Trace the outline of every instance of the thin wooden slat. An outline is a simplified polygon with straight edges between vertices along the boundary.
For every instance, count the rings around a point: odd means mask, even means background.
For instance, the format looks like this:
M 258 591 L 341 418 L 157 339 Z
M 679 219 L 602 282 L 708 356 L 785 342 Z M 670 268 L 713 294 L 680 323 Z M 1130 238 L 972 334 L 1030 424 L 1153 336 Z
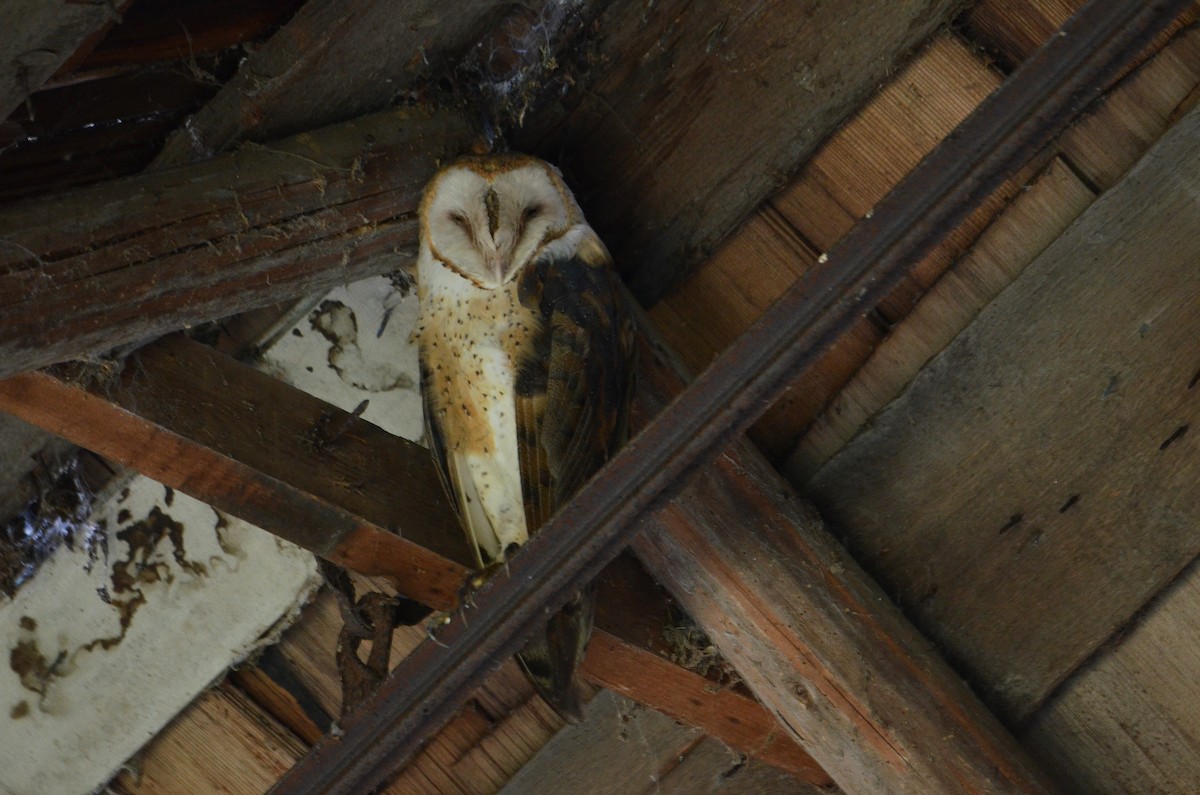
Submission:
M 654 703 L 657 710 L 702 729 L 711 736 L 743 751 L 750 758 L 757 759 L 816 787 L 829 786 L 833 781 L 781 727 L 773 715 L 750 698 L 732 689 L 725 689 L 700 675 L 670 664 L 663 658 L 606 633 L 598 631 L 592 639 L 583 668 L 584 674 L 592 681 L 639 703 Z
M 845 4 L 782 0 L 733 6 L 718 0 L 669 0 L 652 4 L 611 3 L 598 18 L 595 78 L 583 91 L 567 96 L 561 119 L 549 113 L 529 121 L 526 131 L 515 135 L 518 147 L 545 153 L 562 166 L 576 185 L 588 217 L 607 241 L 638 299 L 649 305 L 666 294 L 831 133 L 906 55 L 958 9 L 959 3 L 948 0 L 867 1 Z
M 1018 65 L 1049 38 L 1065 21 L 1083 5 L 1084 0 L 1025 0 L 1015 3 L 1004 0 L 979 0 L 960 18 L 960 28 L 976 43 L 998 58 L 1008 70 Z M 1144 57 L 1157 50 L 1174 34 L 1200 17 L 1200 3 L 1182 15 L 1155 40 Z
M 548 795 L 566 792 L 585 792 L 591 795 L 628 795 L 632 793 L 662 793 L 666 795 L 733 795 L 792 795 L 833 791 L 809 784 L 753 762 L 748 763 L 719 743 L 674 723 L 662 715 L 605 692 L 590 704 L 585 722 L 561 732 L 500 790 L 501 795 Z
M 960 41 L 951 35 L 940 35 L 926 47 L 820 148 L 793 182 L 754 215 L 690 280 L 650 310 L 672 345 L 687 356 L 687 364 L 698 371 L 752 323 L 792 283 L 807 273 L 822 252 L 831 247 L 999 83 L 999 77 Z M 865 317 L 855 330 L 843 338 L 801 389 L 791 391 L 752 429 L 751 436 L 772 460 L 780 460 L 791 450 L 801 432 L 854 373 L 885 333 Z M 1020 184 L 1014 180 L 914 269 L 909 280 L 884 309 L 893 323 L 901 317 L 914 297 L 927 287 L 972 241 Z M 688 324 L 683 318 L 704 318 Z
M 1166 45 L 1161 52 L 1118 85 L 1094 111 L 1064 133 L 1059 145 L 1063 154 L 1082 175 L 1100 189 L 1109 189 L 1130 169 L 1150 146 L 1189 108 L 1185 106 L 1200 82 L 1200 28 L 1193 27 L 1181 32 Z
M 1200 654 L 1200 571 L 1194 565 L 1163 595 L 1113 647 L 1103 650 L 1050 700 L 1021 733 L 1026 746 L 1076 791 L 1106 795 L 1124 793 L 1189 793 L 1200 779 Z
M 182 792 L 195 793 L 219 792 L 231 795 L 261 795 L 304 751 L 304 745 L 233 688 L 222 686 L 201 695 L 142 751 L 136 762 L 136 772 L 121 774 L 113 783 L 119 795 L 177 795 Z
M 1200 212 L 1192 186 L 1200 176 L 1200 112 L 1193 111 L 1172 129 L 1119 185 L 1102 196 L 953 342 L 872 425 L 816 475 L 808 490 L 870 568 L 886 581 L 916 621 L 945 647 L 996 707 L 1015 720 L 1030 714 L 1051 691 L 1199 552 L 1194 533 L 1193 467 L 1196 359 L 1187 356 L 1198 327 L 1200 240 L 1193 234 Z

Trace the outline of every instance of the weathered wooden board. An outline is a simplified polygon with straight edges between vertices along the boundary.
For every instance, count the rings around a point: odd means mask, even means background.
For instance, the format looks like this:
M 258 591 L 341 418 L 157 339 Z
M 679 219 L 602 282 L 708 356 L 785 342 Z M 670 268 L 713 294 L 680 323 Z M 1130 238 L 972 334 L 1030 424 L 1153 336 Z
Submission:
M 1033 754 L 1076 791 L 1101 795 L 1127 793 L 1170 795 L 1193 792 L 1200 777 L 1200 635 L 1200 572 L 1194 564 L 1114 646 L 1103 651 L 1076 674 L 1042 709 L 1020 734 Z
M 956 37 L 940 34 L 825 143 L 789 185 L 750 218 L 695 275 L 650 310 L 670 343 L 686 357 L 686 363 L 697 371 L 749 326 L 795 280 L 802 277 L 824 251 L 831 247 L 999 83 L 1000 78 Z M 853 333 L 842 339 L 804 386 L 790 393 L 752 429 L 751 437 L 775 461 L 786 455 L 798 436 L 853 373 L 885 333 L 877 324 L 866 318 Z M 922 262 L 915 264 L 911 284 L 905 285 L 888 313 L 887 322 L 897 321 L 915 296 L 961 253 L 1019 184 L 1015 181 Z
M 591 795 L 639 795 L 658 792 L 664 795 L 773 795 L 831 792 L 829 788 L 813 786 L 753 761 L 748 763 L 738 754 L 693 729 L 681 727 L 663 715 L 605 691 L 589 705 L 585 722 L 561 731 L 499 791 L 503 795 L 557 795 L 561 793 L 587 793 Z
M 646 530 L 632 545 L 651 573 L 668 587 L 758 697 L 843 790 L 859 793 L 1000 792 L 1047 792 L 1051 790 L 1020 747 L 828 532 L 815 512 L 788 490 L 778 473 L 746 442 L 728 451 L 689 484 L 676 501 L 654 516 L 655 528 Z M 738 515 L 738 522 L 722 521 L 722 517 Z
M 1193 27 L 1179 33 L 1152 59 L 1130 75 L 1109 94 L 1099 106 L 1064 133 L 1059 143 L 1062 153 L 1080 173 L 1096 187 L 1106 190 L 1117 182 L 1165 130 L 1190 108 L 1187 103 L 1195 100 L 1194 92 L 1200 80 L 1200 27 Z
M 296 137 L 268 147 L 254 147 L 205 163 L 156 174 L 128 178 L 0 210 L 0 376 L 164 334 L 169 331 L 398 268 L 409 262 L 416 240 L 415 210 L 421 191 L 443 154 L 457 152 L 466 136 L 463 121 L 457 116 L 399 109 Z
M 656 710 L 703 730 L 709 735 L 737 749 L 749 758 L 757 759 L 814 786 L 825 786 L 831 783 L 829 777 L 779 724 L 773 715 L 729 683 L 718 683 L 678 666 L 639 646 L 605 632 L 598 632 L 592 637 L 582 671 L 589 680 L 642 704 L 653 703 Z
M 132 0 L 121 0 L 111 3 L 47 3 L 40 0 L 8 0 L 3 11 L 5 23 L 0 39 L 0 122 L 4 119 L 83 47 L 96 45 L 101 33 L 119 19 L 121 10 L 129 6 Z
M 863 561 L 984 692 L 989 702 L 1015 720 L 1031 713 L 1051 691 L 1200 551 L 1194 528 L 1195 434 L 1186 433 L 1200 415 L 1193 344 L 1200 325 L 1200 236 L 1200 199 L 1193 188 L 1200 175 L 1200 112 L 1193 111 L 1177 124 L 1120 184 L 1100 198 L 913 381 L 907 392 L 813 478 L 808 491 Z
M 388 107 L 398 95 L 434 66 L 475 40 L 504 5 L 498 0 L 472 0 L 450 4 L 436 0 L 408 2 L 400 6 L 390 0 L 372 0 L 351 4 L 330 0 L 316 0 L 305 3 L 292 19 L 244 62 L 238 74 L 170 139 L 153 165 L 154 169 L 202 160 L 225 150 L 240 140 L 266 140 L 302 132 Z
M 999 255 L 1011 262 L 1014 256 L 1025 262 L 1071 219 L 1081 197 L 1062 194 L 1037 217 L 1026 212 L 1049 200 L 1055 188 L 1074 182 L 1059 165 L 1032 186 L 1033 197 L 1019 194 L 1008 218 L 987 231 L 966 258 L 944 277 L 950 284 L 936 284 L 910 315 L 894 327 L 851 381 L 821 409 L 782 466 L 793 483 L 802 483 L 909 382 L 917 369 L 948 342 L 978 310 L 983 294 L 971 300 L 963 291 L 961 271 L 971 280 L 985 279 L 995 285 L 989 296 L 1012 279 L 987 265 Z M 1111 187 L 1179 115 L 1181 105 L 1200 82 L 1200 29 L 1181 32 L 1156 56 L 1121 83 L 1059 140 L 1059 159 L 1097 191 Z M 813 384 L 806 384 L 795 399 L 816 407 Z M 806 206 L 816 209 L 828 191 L 822 188 Z M 956 321 L 949 316 L 960 312 L 959 304 L 976 308 Z M 994 275 L 986 278 L 979 268 L 993 269 Z M 914 70 L 924 58 L 913 63 Z
M 920 369 L 944 347 L 1082 212 L 1096 197 L 1062 160 L 1055 160 L 984 232 L 971 250 L 939 279 L 908 316 L 880 343 L 873 354 L 808 429 L 781 469 L 792 483 L 802 485 L 882 409 L 899 395 Z
M 963 5 L 955 0 L 874 0 L 845 4 L 782 0 L 733 6 L 719 0 L 668 0 L 652 4 L 612 3 L 597 20 L 596 75 L 586 90 L 567 96 L 567 112 L 556 122 L 549 113 L 516 138 L 518 146 L 542 152 L 563 166 L 579 193 L 586 212 L 613 251 L 637 298 L 649 305 L 663 296 L 799 165 L 911 51 Z
M 146 747 L 131 770 L 122 773 L 111 785 L 119 795 L 178 795 L 182 793 L 224 793 L 228 795 L 261 795 L 305 752 L 305 746 L 235 688 L 223 685 L 202 695 Z

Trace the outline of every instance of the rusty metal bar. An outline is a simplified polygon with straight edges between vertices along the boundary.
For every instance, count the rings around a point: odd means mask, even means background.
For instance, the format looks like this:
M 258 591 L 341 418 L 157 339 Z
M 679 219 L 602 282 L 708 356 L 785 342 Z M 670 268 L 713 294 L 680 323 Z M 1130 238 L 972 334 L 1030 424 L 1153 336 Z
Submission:
M 494 666 L 518 649 L 524 636 L 617 554 L 639 529 L 641 517 L 664 503 L 685 481 L 689 473 L 747 427 L 847 329 L 883 298 L 909 265 L 942 238 L 1097 95 L 1121 67 L 1190 4 L 1190 0 L 1092 0 L 967 119 L 829 253 L 825 266 L 803 283 L 795 285 L 639 435 L 512 560 L 507 570 L 487 582 L 473 600 L 476 606 L 452 617 L 434 639 L 421 645 L 395 669 L 377 693 L 343 721 L 339 737 L 327 736 L 270 791 L 276 794 L 368 792 L 406 762 L 451 717 Z

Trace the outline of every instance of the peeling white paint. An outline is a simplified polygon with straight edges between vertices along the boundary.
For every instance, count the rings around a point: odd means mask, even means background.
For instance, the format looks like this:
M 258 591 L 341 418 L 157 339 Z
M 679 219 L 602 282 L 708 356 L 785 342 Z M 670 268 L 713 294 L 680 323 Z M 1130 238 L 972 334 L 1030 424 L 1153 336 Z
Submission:
M 238 519 L 218 515 L 211 507 L 138 476 L 119 491 L 97 501 L 92 521 L 106 523 L 109 541 L 107 553 L 90 562 L 84 549 L 62 547 L 0 612 L 0 636 L 5 660 L 0 669 L 0 791 L 9 795 L 68 795 L 91 792 L 106 782 L 124 762 L 218 676 L 264 643 L 273 642 L 282 624 L 290 621 L 320 581 L 312 555 Z M 122 629 L 122 611 L 128 615 L 127 627 Z
M 375 277 L 331 290 L 323 301 L 264 354 L 264 368 L 277 377 L 344 410 L 353 411 L 364 399 L 369 402 L 362 417 L 394 434 L 416 441 L 423 438 L 422 406 L 419 388 L 419 371 L 416 345 L 409 338 L 417 318 L 418 302 L 414 289 L 405 296 L 396 291 L 388 277 Z

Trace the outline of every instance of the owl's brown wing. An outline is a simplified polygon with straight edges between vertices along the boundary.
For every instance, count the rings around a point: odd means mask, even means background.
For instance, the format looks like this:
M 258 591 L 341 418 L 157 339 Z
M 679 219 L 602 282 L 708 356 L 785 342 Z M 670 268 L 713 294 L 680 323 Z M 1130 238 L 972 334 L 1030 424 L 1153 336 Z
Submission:
M 520 301 L 544 320 L 532 347 L 518 364 L 515 391 L 518 453 L 526 519 L 531 534 L 541 527 L 612 455 L 625 439 L 632 380 L 633 332 L 606 249 L 594 235 L 587 236 L 570 259 L 542 260 L 526 271 L 520 283 Z M 590 588 L 580 594 L 549 621 L 545 633 L 535 635 L 518 656 L 539 691 L 567 720 L 581 719 L 581 704 L 573 682 L 575 669 L 582 660 L 591 630 L 595 598 Z
M 618 279 L 611 269 L 608 253 L 598 239 L 588 235 L 572 258 L 540 261 L 526 271 L 520 284 L 520 300 L 545 323 L 517 365 L 515 392 L 518 449 L 526 519 L 531 535 L 614 454 L 626 435 L 632 373 L 633 329 L 620 295 Z

